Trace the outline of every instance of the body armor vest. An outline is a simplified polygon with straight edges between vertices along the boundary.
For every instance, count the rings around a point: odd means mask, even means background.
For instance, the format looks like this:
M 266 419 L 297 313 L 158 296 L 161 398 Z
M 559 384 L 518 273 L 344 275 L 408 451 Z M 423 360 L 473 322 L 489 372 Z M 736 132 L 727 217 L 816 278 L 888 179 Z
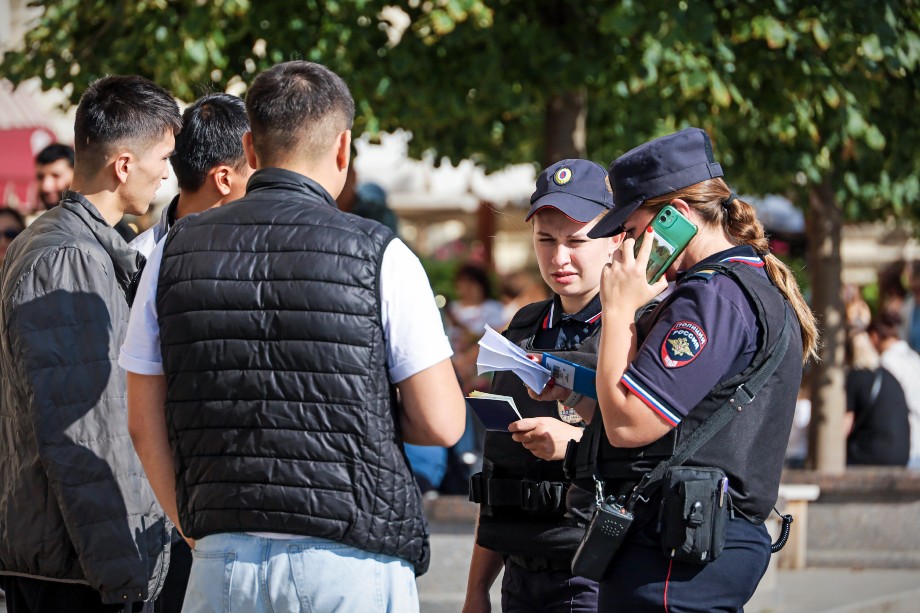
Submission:
M 594 494 L 570 489 L 570 483 L 563 471 L 563 462 L 541 460 L 513 439 L 509 432 L 486 431 L 482 472 L 471 477 L 470 499 L 481 504 L 477 541 L 479 545 L 510 556 L 545 559 L 568 564 L 583 535 L 585 527 L 584 517 L 588 517 L 594 505 Z M 517 313 L 503 335 L 529 352 L 546 351 L 596 370 L 599 329 L 572 351 L 541 350 L 533 347 L 533 339 L 549 309 L 551 300 L 525 306 Z M 559 419 L 558 403 L 532 400 L 518 377 L 510 372 L 497 372 L 494 377 L 491 392 L 511 396 L 523 417 L 550 417 Z

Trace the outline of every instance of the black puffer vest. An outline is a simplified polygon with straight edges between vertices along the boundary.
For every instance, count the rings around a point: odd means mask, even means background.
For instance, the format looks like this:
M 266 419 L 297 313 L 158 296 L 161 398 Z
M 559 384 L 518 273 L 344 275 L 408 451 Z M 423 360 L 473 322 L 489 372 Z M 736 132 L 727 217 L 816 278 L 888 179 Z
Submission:
M 597 472 L 607 483 L 607 493 L 616 494 L 625 491 L 661 461 L 672 455 L 675 446 L 727 400 L 738 386 L 748 380 L 751 372 L 769 357 L 765 348 L 774 346 L 781 334 L 787 308 L 792 329 L 786 356 L 752 402 L 698 451 L 684 463 L 689 466 L 709 466 L 723 468 L 730 480 L 732 505 L 755 523 L 763 523 L 776 501 L 786 447 L 794 414 L 794 409 L 802 373 L 801 331 L 791 306 L 773 284 L 749 266 L 741 263 L 704 263 L 689 271 L 680 282 L 706 282 L 711 273 L 728 275 L 745 291 L 757 315 L 760 347 L 749 366 L 737 375 L 721 382 L 668 435 L 645 447 L 634 449 L 613 448 L 602 436 L 597 462 Z M 666 297 L 657 308 L 638 324 L 637 328 L 648 330 L 671 301 Z
M 573 498 L 569 489 L 570 484 L 563 472 L 563 461 L 546 461 L 536 457 L 507 432 L 487 431 L 484 446 L 483 471 L 471 477 L 470 499 L 481 504 L 477 540 L 478 545 L 507 555 L 550 560 L 568 565 L 586 528 L 578 516 L 588 516 L 595 502 L 590 494 Z M 492 384 L 491 393 L 511 396 L 523 417 L 551 417 L 559 419 L 557 402 L 541 402 L 531 399 L 520 379 L 511 372 L 496 372 Z M 504 334 L 508 339 L 529 351 L 540 351 L 533 348 L 533 339 L 552 302 L 548 300 L 526 306 L 515 315 Z M 596 370 L 597 350 L 600 335 L 599 330 L 573 351 L 552 351 L 553 354 Z M 572 503 L 587 507 L 570 514 Z
M 419 575 L 427 569 L 429 558 L 428 529 L 422 514 L 420 494 L 402 451 L 394 389 L 388 379 L 378 288 L 381 258 L 393 234 L 381 224 L 339 212 L 326 190 L 304 176 L 277 168 L 254 173 L 244 199 L 179 223 L 167 239 L 159 279 L 157 302 L 164 370 L 168 380 L 166 413 L 171 444 L 175 454 L 180 522 L 187 535 L 196 539 L 214 533 L 245 531 L 301 534 L 335 540 L 364 550 L 397 556 L 413 563 Z

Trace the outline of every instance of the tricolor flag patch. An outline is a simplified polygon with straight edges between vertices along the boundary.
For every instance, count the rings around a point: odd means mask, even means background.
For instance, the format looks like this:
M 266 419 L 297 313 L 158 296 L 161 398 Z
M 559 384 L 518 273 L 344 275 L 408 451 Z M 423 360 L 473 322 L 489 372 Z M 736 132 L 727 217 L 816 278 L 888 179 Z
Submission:
M 689 321 L 679 321 L 673 325 L 663 341 L 661 348 L 661 359 L 666 368 L 677 368 L 687 365 L 697 357 L 706 345 L 708 340 L 705 332 L 700 325 Z

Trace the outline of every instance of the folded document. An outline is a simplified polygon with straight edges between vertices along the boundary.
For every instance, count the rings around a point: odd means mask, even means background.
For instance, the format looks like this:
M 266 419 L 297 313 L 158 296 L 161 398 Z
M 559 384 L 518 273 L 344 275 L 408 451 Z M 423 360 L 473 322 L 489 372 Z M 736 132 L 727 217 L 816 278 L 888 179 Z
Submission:
M 485 329 L 485 334 L 479 341 L 480 348 L 477 361 L 478 373 L 497 371 L 512 371 L 531 389 L 540 393 L 551 377 L 558 384 L 581 394 L 596 398 L 596 371 L 549 353 L 542 353 L 541 363 L 536 362 L 527 357 L 527 352 L 487 325 Z
M 551 377 L 551 371 L 545 367 L 528 358 L 526 352 L 487 325 L 485 334 L 479 341 L 480 348 L 477 362 L 478 374 L 495 371 L 512 371 L 531 389 L 537 392 L 541 392 Z

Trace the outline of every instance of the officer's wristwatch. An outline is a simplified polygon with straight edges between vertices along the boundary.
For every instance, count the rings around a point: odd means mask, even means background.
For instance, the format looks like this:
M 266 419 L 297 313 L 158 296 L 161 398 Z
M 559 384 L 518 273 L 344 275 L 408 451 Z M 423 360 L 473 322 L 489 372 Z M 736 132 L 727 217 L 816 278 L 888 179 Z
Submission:
M 569 407 L 574 407 L 583 397 L 583 395 L 574 391 L 572 391 L 568 397 L 562 402 L 563 405 Z

